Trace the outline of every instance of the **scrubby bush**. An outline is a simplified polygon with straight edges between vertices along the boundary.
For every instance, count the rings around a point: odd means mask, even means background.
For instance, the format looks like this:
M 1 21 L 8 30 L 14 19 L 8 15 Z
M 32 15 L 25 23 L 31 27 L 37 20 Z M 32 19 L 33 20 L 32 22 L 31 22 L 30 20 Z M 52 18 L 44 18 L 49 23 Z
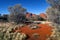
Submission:
M 23 22 L 27 19 L 25 17 L 26 11 L 27 10 L 20 5 L 18 4 L 14 6 L 8 8 L 10 13 L 9 17 L 9 21 L 12 22 L 21 23 L 19 22 Z

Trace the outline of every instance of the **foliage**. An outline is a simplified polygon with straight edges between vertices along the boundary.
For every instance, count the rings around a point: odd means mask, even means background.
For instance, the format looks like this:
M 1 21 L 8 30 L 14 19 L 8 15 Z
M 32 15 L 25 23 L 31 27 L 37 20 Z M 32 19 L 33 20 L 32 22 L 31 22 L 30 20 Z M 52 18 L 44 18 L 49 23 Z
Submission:
M 47 20 L 41 17 L 38 17 L 38 20 L 41 21 L 45 21 Z
M 16 28 L 18 26 L 14 24 L 15 25 L 11 25 L 7 27 L 8 26 L 4 26 L 3 23 L 1 27 L 0 25 L 0 40 L 25 40 L 27 36 L 25 35 L 27 34 L 21 33 L 17 32 L 19 31 L 14 32 L 14 28 Z
M 48 19 L 47 17 L 48 21 L 52 22 L 54 26 L 53 25 L 54 28 L 53 33 L 51 34 L 53 34 L 50 38 L 50 40 L 60 40 L 60 0 L 47 0 L 47 2 L 51 5 L 47 10 L 46 12 L 47 14 Z
M 48 8 L 46 12 L 48 17 L 48 20 L 54 23 L 59 24 L 60 24 L 60 3 L 59 5 L 60 1 L 60 0 L 47 0 L 50 5 L 51 3 L 51 7 Z M 58 3 L 58 1 L 59 1 L 59 2 Z
M 21 6 L 21 5 L 18 4 L 14 6 L 8 8 L 10 13 L 9 18 L 10 23 L 12 21 L 17 23 L 25 21 L 25 17 L 26 9 Z

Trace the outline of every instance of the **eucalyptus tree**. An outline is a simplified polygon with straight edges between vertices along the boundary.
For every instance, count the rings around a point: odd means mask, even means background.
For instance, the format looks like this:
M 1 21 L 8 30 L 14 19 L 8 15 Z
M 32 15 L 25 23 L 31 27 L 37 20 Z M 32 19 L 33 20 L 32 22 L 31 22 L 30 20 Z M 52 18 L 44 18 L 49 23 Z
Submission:
M 48 19 L 47 17 L 48 20 L 60 25 L 60 0 L 47 0 L 47 1 L 51 6 L 47 9 L 46 14 L 47 12 Z
M 10 13 L 9 18 L 9 20 L 15 22 L 19 23 L 20 22 L 24 22 L 25 20 L 25 15 L 27 10 L 20 5 L 18 3 L 17 5 L 9 7 L 8 9 Z

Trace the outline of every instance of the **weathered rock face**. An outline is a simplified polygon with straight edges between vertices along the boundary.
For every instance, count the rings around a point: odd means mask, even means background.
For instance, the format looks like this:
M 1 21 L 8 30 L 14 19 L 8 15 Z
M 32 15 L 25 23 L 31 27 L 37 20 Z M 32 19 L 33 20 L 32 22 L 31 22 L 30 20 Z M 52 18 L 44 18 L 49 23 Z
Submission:
M 40 15 L 38 15 L 44 19 L 47 19 L 47 15 L 44 13 L 40 13 Z

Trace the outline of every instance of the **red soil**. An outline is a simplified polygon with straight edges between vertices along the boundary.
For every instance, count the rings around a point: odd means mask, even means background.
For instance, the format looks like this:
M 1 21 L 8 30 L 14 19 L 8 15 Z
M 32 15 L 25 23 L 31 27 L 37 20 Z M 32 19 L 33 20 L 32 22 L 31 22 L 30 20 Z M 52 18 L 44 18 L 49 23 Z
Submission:
M 38 24 L 39 28 L 35 29 L 31 29 L 27 26 L 25 26 L 19 29 L 20 32 L 21 30 L 21 32 L 26 34 L 30 37 L 26 40 L 45 40 L 50 36 L 52 32 L 51 31 L 52 27 L 46 24 Z M 34 33 L 38 33 L 40 36 L 37 38 L 36 39 L 33 35 Z M 16 31 L 17 31 L 17 30 L 16 29 Z

